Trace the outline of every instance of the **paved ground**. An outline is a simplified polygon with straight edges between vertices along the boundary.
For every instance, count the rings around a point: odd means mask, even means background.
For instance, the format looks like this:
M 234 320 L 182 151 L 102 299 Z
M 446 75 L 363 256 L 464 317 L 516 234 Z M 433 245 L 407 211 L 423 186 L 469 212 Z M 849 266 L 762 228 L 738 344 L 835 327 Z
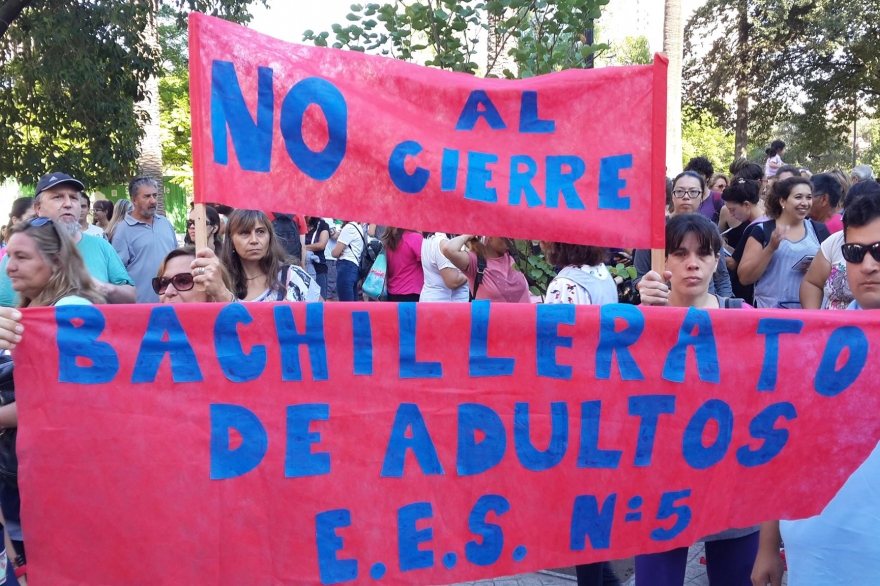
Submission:
M 572 586 L 576 583 L 573 568 L 564 569 L 518 575 L 469 583 L 464 583 L 457 586 Z M 704 554 L 703 545 L 697 544 L 690 549 L 688 566 L 684 586 L 709 586 L 705 566 L 700 563 L 700 559 Z M 618 576 L 624 586 L 634 586 L 635 579 L 632 573 L 632 560 L 621 560 L 613 563 Z M 783 586 L 787 585 L 787 575 L 782 582 Z

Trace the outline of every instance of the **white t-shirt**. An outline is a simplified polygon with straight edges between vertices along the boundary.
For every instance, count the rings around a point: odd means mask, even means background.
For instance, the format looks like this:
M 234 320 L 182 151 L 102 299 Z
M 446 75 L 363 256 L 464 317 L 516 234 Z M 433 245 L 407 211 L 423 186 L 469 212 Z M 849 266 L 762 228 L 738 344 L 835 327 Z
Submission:
M 447 288 L 440 273 L 442 269 L 452 268 L 457 270 L 454 264 L 441 253 L 441 244 L 448 239 L 445 233 L 436 233 L 422 240 L 421 259 L 424 272 L 424 283 L 419 302 L 469 302 L 469 290 L 467 282 L 456 290 Z
M 337 260 L 332 257 L 332 251 L 335 247 L 337 243 L 337 239 L 332 238 L 332 234 L 340 227 L 335 224 L 334 219 L 330 218 L 324 218 L 330 229 L 331 235 L 325 248 L 325 259 L 335 262 Z
M 823 309 L 846 309 L 853 299 L 846 272 L 846 262 L 842 254 L 842 247 L 845 241 L 844 232 L 840 231 L 833 234 L 824 241 L 820 246 L 822 254 L 831 265 L 831 271 L 824 287 Z
M 88 224 L 88 228 L 81 230 L 84 234 L 94 236 L 108 240 L 107 236 L 104 230 L 98 226 L 93 224 Z
M 364 246 L 364 241 L 362 233 L 358 224 L 351 222 L 344 225 L 337 241 L 347 245 L 338 260 L 347 260 L 359 266 Z
M 589 292 L 584 288 L 570 279 L 562 277 L 555 277 L 548 286 L 545 298 L 545 304 L 563 304 L 590 305 L 594 304 Z M 593 276 L 600 281 L 611 281 L 613 284 L 613 278 L 607 268 L 603 263 L 596 266 L 584 265 L 576 268 L 582 271 Z

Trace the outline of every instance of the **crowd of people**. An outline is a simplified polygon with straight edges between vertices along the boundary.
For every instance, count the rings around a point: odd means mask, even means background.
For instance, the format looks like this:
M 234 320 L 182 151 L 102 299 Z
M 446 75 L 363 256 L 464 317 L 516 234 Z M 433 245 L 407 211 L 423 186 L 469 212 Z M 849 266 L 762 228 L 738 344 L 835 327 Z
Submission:
M 784 163 L 785 143 L 772 143 L 763 165 L 742 159 L 731 164 L 728 175 L 717 172 L 705 157 L 694 158 L 667 186 L 665 268 L 652 271 L 650 250 L 617 250 L 555 242 L 541 242 L 544 257 L 557 271 L 543 296 L 537 296 L 526 274 L 517 269 L 518 243 L 504 237 L 423 233 L 409 229 L 208 204 L 204 219 L 208 245 L 199 251 L 194 246 L 197 216 L 191 211 L 181 247 L 170 220 L 158 214 L 158 184 L 146 176 L 130 181 L 127 197 L 116 203 L 89 197 L 83 182 L 58 171 L 41 177 L 33 196 L 14 201 L 0 252 L 0 349 L 12 349 L 25 334 L 16 308 L 103 303 L 202 303 L 299 302 L 385 300 L 392 302 L 466 302 L 475 299 L 506 303 L 534 302 L 599 305 L 619 302 L 619 283 L 606 266 L 611 259 L 632 258 L 642 305 L 705 308 L 880 309 L 880 188 L 870 167 L 860 166 L 845 174 L 837 169 L 817 174 Z M 834 576 L 826 583 L 867 583 L 861 575 L 849 582 L 840 557 L 829 553 L 829 546 L 864 555 L 880 556 L 880 523 L 867 529 L 848 516 L 852 507 L 878 501 L 875 487 L 880 477 L 876 453 L 854 476 L 826 511 L 812 520 L 732 529 L 705 538 L 711 586 L 781 583 L 780 546 L 784 538 L 793 584 L 825 584 L 811 576 Z M 16 584 L 13 567 L 27 562 L 19 518 L 16 476 L 0 466 L 0 495 L 9 559 L 9 583 Z M 682 586 L 684 580 L 687 548 L 636 558 L 636 585 Z M 18 424 L 14 396 L 3 394 L 4 360 L 0 360 L 0 452 L 6 450 Z M 607 563 L 578 566 L 578 581 L 581 586 L 618 583 Z M 367 294 L 365 281 L 375 273 L 382 277 L 381 293 Z

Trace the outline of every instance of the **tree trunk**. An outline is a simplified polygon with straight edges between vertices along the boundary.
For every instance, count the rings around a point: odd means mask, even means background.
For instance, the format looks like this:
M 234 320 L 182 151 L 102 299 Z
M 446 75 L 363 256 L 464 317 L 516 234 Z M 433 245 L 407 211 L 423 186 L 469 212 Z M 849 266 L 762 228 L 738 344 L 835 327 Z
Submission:
M 740 0 L 738 8 L 739 12 L 739 18 L 737 48 L 737 62 L 742 65 L 737 69 L 736 80 L 736 96 L 735 149 L 735 157 L 748 157 L 749 94 L 750 76 L 744 64 L 748 63 L 748 46 L 749 34 L 748 11 L 748 0 Z
M 25 7 L 32 3 L 33 0 L 9 0 L 0 6 L 0 37 L 2 37 L 21 13 Z
M 506 68 L 515 75 L 517 74 L 517 67 L 514 58 L 507 53 L 516 46 L 515 39 L 512 35 L 508 35 L 505 40 L 505 35 L 500 35 L 495 33 L 496 28 L 500 26 L 508 17 L 506 12 L 498 16 L 488 14 L 487 55 L 486 76 L 493 74 L 499 77 L 504 77 L 503 72 Z
M 663 50 L 669 60 L 668 76 L 667 131 L 667 147 L 666 158 L 667 172 L 673 175 L 678 173 L 683 167 L 682 154 L 682 77 L 683 43 L 682 0 L 665 0 Z
M 144 87 L 144 99 L 136 105 L 137 109 L 147 115 L 149 119 L 144 122 L 144 134 L 139 145 L 138 170 L 139 175 L 152 177 L 159 184 L 158 197 L 158 213 L 165 216 L 165 201 L 164 197 L 162 143 L 161 139 L 159 85 L 158 74 L 149 78 Z M 157 20 L 159 7 L 158 0 L 151 0 L 152 13 L 144 32 L 145 40 L 158 58 L 160 54 L 159 31 Z

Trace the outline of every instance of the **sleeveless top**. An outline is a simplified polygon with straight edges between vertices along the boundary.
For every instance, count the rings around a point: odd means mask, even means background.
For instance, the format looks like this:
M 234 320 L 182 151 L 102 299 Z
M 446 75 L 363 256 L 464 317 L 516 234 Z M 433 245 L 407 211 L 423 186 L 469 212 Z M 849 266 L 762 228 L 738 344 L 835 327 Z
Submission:
M 805 234 L 801 240 L 794 242 L 784 239 L 773 255 L 764 273 L 755 285 L 755 306 L 759 308 L 778 308 L 782 302 L 789 308 L 800 308 L 799 296 L 800 292 L 800 286 L 805 274 L 792 268 L 805 256 L 814 256 L 820 248 L 820 242 L 810 220 L 804 220 Z M 766 225 L 761 225 L 762 231 Z

